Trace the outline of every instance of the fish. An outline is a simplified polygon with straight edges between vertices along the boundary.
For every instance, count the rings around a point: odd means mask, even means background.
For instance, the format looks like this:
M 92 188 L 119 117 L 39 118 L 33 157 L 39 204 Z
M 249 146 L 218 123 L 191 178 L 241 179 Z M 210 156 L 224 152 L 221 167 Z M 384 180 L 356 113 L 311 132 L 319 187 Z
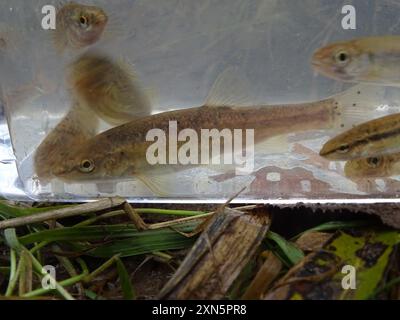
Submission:
M 90 46 L 99 41 L 105 30 L 109 19 L 107 14 L 101 7 L 80 4 L 72 1 L 65 4 L 57 10 L 56 19 L 56 28 L 53 35 L 54 44 L 58 52 L 62 53 L 67 49 L 73 49 L 71 50 L 81 49 Z
M 93 52 L 89 52 L 82 55 L 69 65 L 69 73 L 68 80 L 73 96 L 83 105 L 85 105 L 92 110 L 103 120 L 112 125 L 119 125 L 130 121 L 134 119 L 150 115 L 152 111 L 151 104 L 146 94 L 146 91 L 142 88 L 132 67 L 122 61 L 116 62 L 105 55 Z
M 203 106 L 165 112 L 134 120 L 122 125 L 112 128 L 97 135 L 63 159 L 53 171 L 54 176 L 67 183 L 84 182 L 97 182 L 107 180 L 138 179 L 152 191 L 156 194 L 165 194 L 169 186 L 164 184 L 156 172 L 169 171 L 166 165 L 153 166 L 149 164 L 146 158 L 146 151 L 154 142 L 146 141 L 146 136 L 150 129 L 158 128 L 168 135 L 169 121 L 177 121 L 180 129 L 190 128 L 200 136 L 201 129 L 215 129 L 219 130 L 228 129 L 254 129 L 255 143 L 257 143 L 291 133 L 310 130 L 337 129 L 342 126 L 344 121 L 354 121 L 358 116 L 368 114 L 367 110 L 361 110 L 354 108 L 352 103 L 341 105 L 342 101 L 348 101 L 349 92 L 315 102 L 286 105 L 262 105 L 258 106 L 246 105 L 237 85 L 230 81 L 226 81 L 225 72 L 215 83 Z M 229 98 L 225 100 L 224 95 Z
M 76 148 L 80 146 L 96 134 L 99 126 L 99 122 L 98 118 L 92 116 L 92 112 L 85 107 L 80 105 L 75 101 L 71 109 L 53 130 L 48 134 L 35 151 L 34 158 L 34 166 L 36 178 L 43 184 L 46 184 L 55 177 L 52 174 L 53 169 Z
M 366 158 L 379 156 L 385 154 L 400 152 L 400 112 L 382 117 L 360 124 L 349 130 L 342 133 L 325 143 L 320 152 L 320 156 L 324 157 L 330 160 L 343 161 L 359 158 Z
M 316 71 L 330 78 L 341 81 L 348 82 L 363 82 L 383 85 L 388 86 L 400 86 L 400 36 L 377 36 L 375 37 L 368 37 L 333 43 L 319 49 L 312 56 L 311 64 Z
M 374 178 L 382 178 L 400 175 L 400 153 L 391 154 L 373 157 L 357 159 L 351 160 L 346 162 L 344 170 L 346 177 L 351 179 Z
M 266 138 L 280 135 L 298 130 L 319 129 L 325 128 L 335 120 L 335 104 L 333 99 L 310 104 L 298 105 L 294 109 L 284 105 L 271 108 L 257 107 L 240 108 L 220 106 L 218 107 L 206 106 L 162 113 L 135 120 L 108 130 L 92 138 L 65 160 L 61 162 L 59 168 L 53 171 L 54 175 L 66 182 L 79 181 L 99 181 L 111 179 L 137 176 L 147 186 L 153 184 L 146 175 L 156 168 L 148 163 L 146 157 L 146 151 L 154 142 L 146 141 L 146 135 L 149 130 L 156 128 L 168 133 L 170 121 L 177 121 L 181 129 L 188 128 L 195 130 L 199 136 L 202 129 L 213 129 L 222 130 L 228 128 L 255 129 L 255 140 L 259 141 Z

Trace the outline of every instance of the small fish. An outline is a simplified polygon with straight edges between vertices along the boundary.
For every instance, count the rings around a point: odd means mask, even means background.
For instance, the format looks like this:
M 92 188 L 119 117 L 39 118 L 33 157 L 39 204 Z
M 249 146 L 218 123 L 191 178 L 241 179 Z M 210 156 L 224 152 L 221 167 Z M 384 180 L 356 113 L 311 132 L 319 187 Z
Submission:
M 241 87 L 226 78 L 225 72 L 215 83 L 204 106 L 167 112 L 138 119 L 106 131 L 94 137 L 59 163 L 53 174 L 65 182 L 96 182 L 111 179 L 116 180 L 137 178 L 156 194 L 165 194 L 166 188 L 154 173 L 157 168 L 148 164 L 146 157 L 146 149 L 155 142 L 146 142 L 146 134 L 152 129 L 157 128 L 166 133 L 168 141 L 169 121 L 177 121 L 180 130 L 189 128 L 195 131 L 200 138 L 201 129 L 215 129 L 219 130 L 228 129 L 255 129 L 255 143 L 261 142 L 267 139 L 291 133 L 310 130 L 337 129 L 346 121 L 351 122 L 360 115 L 368 114 L 366 108 L 360 112 L 352 107 L 353 103 L 343 105 L 342 101 L 348 101 L 348 93 L 342 94 L 317 102 L 289 105 L 261 106 L 243 106 L 243 103 L 235 102 L 240 100 Z M 218 97 L 229 96 L 229 100 Z M 161 171 L 165 168 L 170 166 L 162 166 Z
M 337 80 L 349 82 L 365 82 L 390 86 L 400 86 L 400 36 L 379 36 L 375 37 L 360 38 L 353 40 L 334 43 L 319 49 L 315 52 L 312 58 L 312 64 L 315 70 L 326 76 Z
M 42 183 L 46 183 L 54 177 L 52 173 L 53 169 L 78 147 L 95 135 L 98 128 L 99 122 L 97 118 L 92 116 L 92 112 L 76 102 L 69 112 L 51 132 L 46 136 L 44 140 L 35 151 L 34 160 L 34 165 L 36 176 Z
M 74 2 L 69 2 L 61 7 L 57 12 L 56 19 L 56 29 L 54 35 L 54 42 L 57 49 L 60 53 L 67 49 L 79 49 L 87 47 L 97 42 L 101 37 L 108 22 L 108 17 L 105 11 L 99 7 L 84 5 Z
M 330 160 L 349 160 L 359 158 L 375 157 L 385 154 L 400 152 L 400 113 L 379 118 L 374 120 L 363 123 L 335 137 L 327 142 L 320 151 L 320 155 Z
M 151 114 L 151 105 L 144 92 L 138 82 L 135 74 L 128 64 L 114 62 L 109 58 L 102 55 L 87 52 L 70 65 L 70 69 L 69 82 L 75 97 L 83 104 L 90 108 L 102 119 L 112 125 L 119 125 L 130 121 L 136 118 L 143 117 Z
M 381 178 L 393 176 L 400 175 L 400 152 L 392 154 L 381 156 L 366 158 L 351 160 L 346 163 L 344 170 L 347 177 L 351 179 L 370 178 Z

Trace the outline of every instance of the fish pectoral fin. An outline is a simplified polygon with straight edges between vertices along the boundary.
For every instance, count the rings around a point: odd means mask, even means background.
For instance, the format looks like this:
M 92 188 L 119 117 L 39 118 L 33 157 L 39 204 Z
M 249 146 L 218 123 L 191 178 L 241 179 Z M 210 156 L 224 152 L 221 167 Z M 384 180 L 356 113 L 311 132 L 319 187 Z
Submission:
M 250 83 L 244 75 L 240 74 L 239 68 L 235 67 L 229 67 L 222 72 L 217 78 L 212 87 L 207 97 L 204 105 L 209 107 L 211 106 L 215 107 L 222 106 L 247 106 L 251 104 L 251 100 L 249 97 L 249 93 L 252 88 Z
M 169 191 L 171 188 L 171 183 L 165 175 L 159 175 L 151 174 L 145 173 L 147 174 L 136 174 L 135 176 L 151 191 L 157 196 L 162 197 L 167 197 L 171 194 Z

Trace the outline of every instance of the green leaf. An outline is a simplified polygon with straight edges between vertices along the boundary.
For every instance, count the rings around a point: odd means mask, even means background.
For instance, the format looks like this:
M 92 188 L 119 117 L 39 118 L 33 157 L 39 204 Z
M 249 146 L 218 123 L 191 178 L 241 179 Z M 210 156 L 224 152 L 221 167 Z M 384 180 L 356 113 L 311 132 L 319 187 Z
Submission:
M 290 262 L 292 265 L 296 264 L 304 258 L 304 254 L 296 245 L 280 236 L 280 235 L 271 231 L 270 230 L 267 234 L 266 238 L 275 242 L 278 246 L 284 255 Z
M 386 269 L 390 261 L 390 257 L 396 245 L 400 242 L 400 233 L 392 231 L 377 232 L 375 231 L 368 231 L 363 234 L 357 236 L 340 231 L 339 236 L 326 248 L 340 258 L 346 265 L 350 265 L 355 267 L 357 271 L 357 290 L 346 290 L 340 295 L 340 299 L 367 299 L 377 288 L 385 275 Z M 339 281 L 343 280 L 343 274 L 340 272 L 334 276 L 334 280 Z
M 71 205 L 54 206 L 39 208 L 14 206 L 7 203 L 7 201 L 1 200 L 0 203 L 0 215 L 8 219 L 25 216 L 36 214 L 67 207 Z
M 194 239 L 189 239 L 171 228 L 167 228 L 152 230 L 139 231 L 132 225 L 111 225 L 109 226 L 68 227 L 38 232 L 29 234 L 20 238 L 20 242 L 25 245 L 43 241 L 49 242 L 58 241 L 68 242 L 74 246 L 78 251 L 84 251 L 89 255 L 99 257 L 110 257 L 121 253 L 122 257 L 144 254 L 159 251 L 181 249 L 189 247 L 193 244 Z M 176 224 L 176 230 L 187 233 L 193 231 L 200 222 L 196 221 L 191 221 L 186 223 Z M 111 242 L 95 248 L 91 245 L 81 245 L 81 241 L 111 241 Z
M 191 247 L 194 243 L 196 239 L 194 238 L 188 238 L 176 232 L 170 232 L 157 233 L 155 236 L 149 234 L 138 237 L 115 241 L 109 244 L 106 244 L 91 250 L 89 246 L 76 245 L 77 249 L 84 251 L 91 256 L 105 258 L 119 254 L 123 257 L 125 257 L 146 254 L 156 251 L 177 250 Z
M 138 231 L 132 224 L 126 224 L 122 225 L 114 225 L 75 227 L 68 227 L 42 231 L 30 234 L 20 237 L 19 242 L 25 245 L 43 241 L 96 241 L 105 239 L 110 240 L 128 238 L 136 238 L 140 239 L 145 238 L 151 238 L 175 236 L 177 232 L 169 228 L 152 230 Z M 177 225 L 176 229 L 182 232 L 191 232 L 200 223 L 197 221 L 192 221 L 184 224 Z
M 96 300 L 98 299 L 98 295 L 94 292 L 90 290 L 86 289 L 85 291 L 85 295 L 90 299 L 92 300 Z
M 32 264 L 34 268 L 37 272 L 43 276 L 52 277 L 44 271 L 43 267 L 37 259 L 21 244 L 16 234 L 16 229 L 7 229 L 3 232 L 6 239 L 7 244 L 9 245 L 11 249 L 16 251 L 18 253 L 24 252 L 29 255 L 30 259 L 32 260 Z M 68 300 L 75 300 L 55 279 L 53 279 L 56 286 L 56 289 L 61 296 Z
M 129 300 L 134 300 L 135 298 L 135 293 L 128 273 L 122 261 L 118 258 L 119 259 L 116 259 L 117 268 L 118 272 L 124 299 Z
M 16 234 L 16 229 L 14 228 L 9 228 L 11 229 L 6 229 L 4 232 L 4 236 L 6 240 L 6 242 L 9 247 L 17 252 L 20 252 L 22 249 L 21 244 Z
M 356 231 L 337 231 L 321 250 L 307 256 L 301 263 L 290 270 L 282 281 L 287 285 L 282 285 L 269 294 L 267 298 L 272 300 L 278 297 L 282 299 L 318 299 L 341 300 L 365 300 L 386 289 L 385 284 L 392 286 L 395 280 L 387 282 L 388 271 L 392 268 L 393 256 L 396 252 L 395 248 L 400 244 L 400 232 L 388 230 L 358 230 Z

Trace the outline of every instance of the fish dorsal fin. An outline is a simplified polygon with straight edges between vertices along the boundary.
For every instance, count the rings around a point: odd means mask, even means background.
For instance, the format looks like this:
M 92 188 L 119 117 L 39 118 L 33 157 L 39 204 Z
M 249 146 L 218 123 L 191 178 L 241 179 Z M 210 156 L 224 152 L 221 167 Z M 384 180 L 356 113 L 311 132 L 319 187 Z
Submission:
M 206 99 L 205 106 L 211 106 L 215 107 L 222 106 L 246 106 L 250 105 L 249 93 L 251 88 L 251 86 L 247 78 L 240 73 L 238 67 L 229 67 L 222 72 L 217 78 L 212 87 Z

